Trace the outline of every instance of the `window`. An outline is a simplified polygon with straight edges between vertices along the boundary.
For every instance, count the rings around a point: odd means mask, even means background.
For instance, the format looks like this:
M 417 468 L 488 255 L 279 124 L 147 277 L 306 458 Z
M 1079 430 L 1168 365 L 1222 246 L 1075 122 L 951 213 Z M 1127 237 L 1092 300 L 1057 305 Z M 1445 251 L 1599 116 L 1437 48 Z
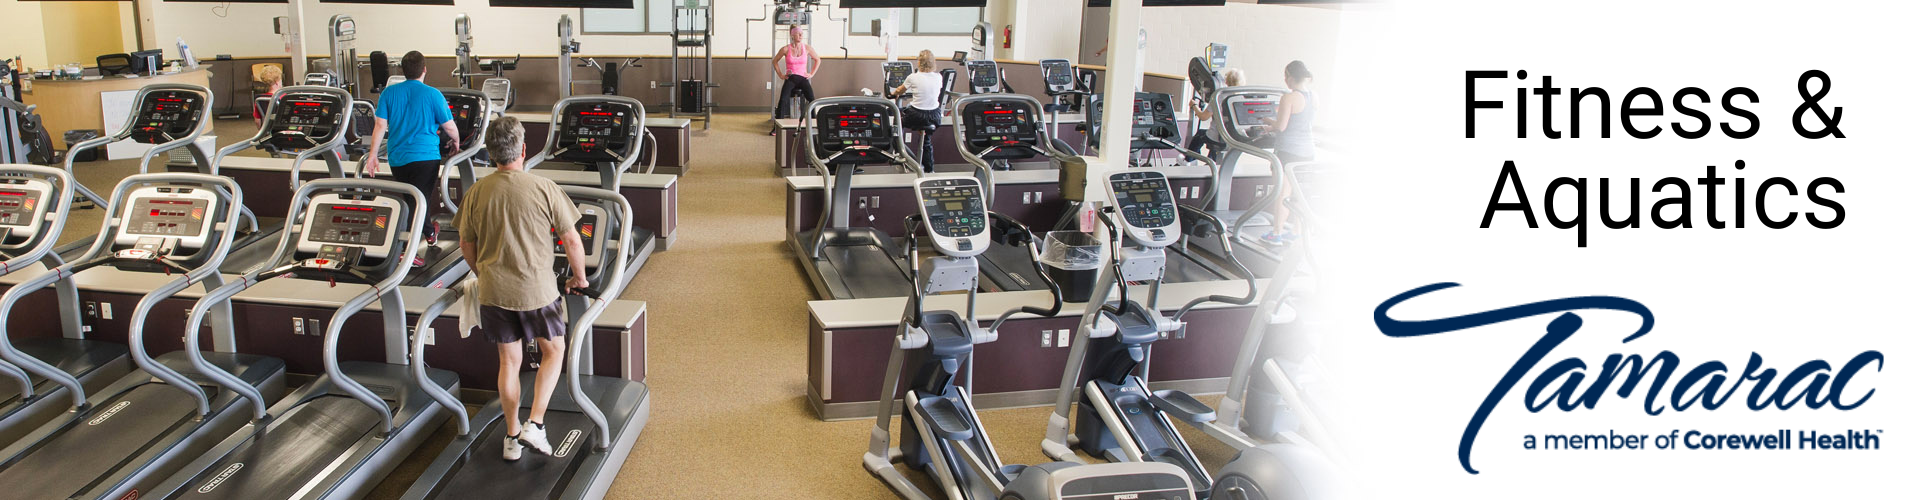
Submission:
M 684 0 L 633 0 L 635 8 L 627 9 L 581 9 L 580 16 L 583 22 L 582 34 L 622 34 L 649 35 L 668 34 L 672 32 L 673 17 L 672 6 Z M 681 21 L 688 29 L 704 24 L 704 20 L 697 18 L 704 16 L 704 12 L 696 10 L 688 15 L 695 16 Z
M 914 8 L 899 8 L 899 33 L 904 36 L 921 35 L 967 35 L 978 22 L 984 20 L 984 7 L 918 7 Z M 873 20 L 888 18 L 890 9 L 884 8 L 852 8 L 850 12 L 849 33 L 855 35 L 870 34 Z

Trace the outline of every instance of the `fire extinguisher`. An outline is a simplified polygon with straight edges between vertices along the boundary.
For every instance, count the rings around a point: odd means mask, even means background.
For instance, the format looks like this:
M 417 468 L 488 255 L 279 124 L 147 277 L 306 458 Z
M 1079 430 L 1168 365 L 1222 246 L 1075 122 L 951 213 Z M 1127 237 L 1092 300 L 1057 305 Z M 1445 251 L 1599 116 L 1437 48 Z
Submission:
M 1003 38 L 1002 49 L 1010 49 L 1012 44 L 1012 25 L 1010 24 L 1003 27 Z

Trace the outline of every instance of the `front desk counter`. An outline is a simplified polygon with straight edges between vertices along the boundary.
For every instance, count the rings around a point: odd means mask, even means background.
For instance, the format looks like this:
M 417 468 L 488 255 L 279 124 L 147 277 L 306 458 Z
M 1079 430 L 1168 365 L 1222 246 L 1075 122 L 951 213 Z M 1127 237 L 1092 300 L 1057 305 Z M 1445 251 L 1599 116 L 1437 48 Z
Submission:
M 807 398 L 810 408 L 823 420 L 872 418 L 906 298 L 809 301 L 808 366 Z M 1020 313 L 999 328 L 997 341 L 975 346 L 973 380 L 958 380 L 972 391 L 974 404 L 981 409 L 1050 405 L 1054 401 L 1084 303 L 1067 303 L 1056 317 L 1044 318 Z M 1152 344 L 1149 379 L 1154 389 L 1176 389 L 1195 394 L 1222 392 L 1255 307 L 1210 303 L 1195 308 L 1185 316 L 1188 328 Z M 1215 294 L 1239 297 L 1249 293 L 1245 280 L 1163 284 L 1160 308 L 1169 315 L 1193 298 Z M 1046 291 L 980 293 L 977 310 L 982 327 L 991 323 L 1002 311 L 1021 306 L 1046 306 L 1051 299 Z M 965 311 L 965 295 L 940 295 L 928 298 L 926 310 Z M 1145 303 L 1148 287 L 1130 287 L 1130 296 Z M 1260 290 L 1266 289 L 1265 280 L 1256 280 Z
M 619 192 L 633 205 L 635 225 L 653 231 L 656 236 L 654 247 L 660 250 L 668 250 L 677 238 L 679 184 L 677 175 L 627 173 L 620 176 Z M 258 217 L 285 217 L 291 198 L 290 175 L 294 160 L 287 158 L 232 156 L 222 161 L 219 172 L 236 180 L 245 194 L 244 202 Z M 536 168 L 529 171 L 564 185 L 599 187 L 600 180 L 598 172 Z M 325 161 L 315 159 L 301 163 L 302 180 L 312 180 L 328 177 Z M 459 173 L 454 171 L 449 182 L 449 193 L 456 203 L 461 197 Z M 191 164 L 169 164 L 170 170 L 190 172 L 195 170 Z M 350 173 L 355 169 L 356 162 L 342 161 L 342 167 Z M 491 173 L 493 168 L 475 168 L 477 177 Z M 390 169 L 383 165 L 379 177 L 390 178 Z M 435 207 L 435 214 L 444 212 L 444 207 Z
M 259 283 L 233 298 L 236 351 L 285 359 L 289 373 L 312 375 L 322 373 L 322 335 L 338 306 L 366 290 L 366 285 L 280 278 Z M 99 267 L 75 275 L 84 327 L 90 340 L 126 344 L 131 315 L 142 296 L 178 276 Z M 647 303 L 615 299 L 592 326 L 592 374 L 645 382 L 647 373 Z M 477 333 L 464 337 L 458 333 L 458 309 L 450 309 L 432 325 L 426 357 L 429 366 L 458 373 L 464 389 L 494 391 L 496 382 L 496 347 Z M 385 343 L 409 340 L 383 336 L 379 301 L 347 320 L 338 343 L 342 361 L 387 362 Z M 197 285 L 163 302 L 150 312 L 146 327 L 146 348 L 155 355 L 184 349 L 184 314 L 205 291 Z M 14 310 L 44 312 L 13 315 L 5 320 L 12 338 L 58 337 L 61 331 L 55 292 L 52 287 L 28 295 Z M 401 292 L 411 331 L 419 313 L 448 291 L 439 289 L 402 287 Z M 47 271 L 39 265 L 0 278 L 6 288 Z M 213 349 L 210 327 L 203 332 L 202 348 Z M 224 275 L 230 282 L 239 275 Z
M 166 73 L 150 76 L 126 77 L 117 75 L 98 78 L 73 80 L 37 79 L 31 81 L 32 90 L 25 92 L 22 100 L 23 104 L 38 105 L 36 112 L 42 117 L 44 129 L 51 135 L 56 149 L 67 150 L 63 135 L 68 130 L 95 130 L 104 135 L 114 133 L 118 130 L 105 130 L 101 94 L 109 92 L 135 91 L 152 84 L 187 84 L 208 87 L 211 83 L 212 73 L 207 66 L 174 73 Z M 225 106 L 217 97 L 214 106 Z

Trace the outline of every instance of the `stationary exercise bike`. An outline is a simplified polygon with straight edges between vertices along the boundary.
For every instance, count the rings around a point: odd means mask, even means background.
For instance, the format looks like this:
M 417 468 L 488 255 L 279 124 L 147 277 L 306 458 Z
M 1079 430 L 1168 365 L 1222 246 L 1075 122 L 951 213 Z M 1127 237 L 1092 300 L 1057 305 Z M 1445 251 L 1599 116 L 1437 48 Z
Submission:
M 931 475 L 941 487 L 941 497 L 953 500 L 1008 498 L 1193 498 L 1189 484 L 1180 468 L 1158 464 L 1108 464 L 1076 467 L 1074 463 L 1038 466 L 1003 465 L 975 414 L 969 389 L 957 385 L 964 364 L 971 382 L 973 345 L 996 341 L 998 328 L 1015 313 L 1050 316 L 1060 311 L 1062 300 L 1058 286 L 1048 279 L 1053 298 L 1051 308 L 1023 307 L 1004 312 L 989 326 L 982 329 L 973 314 L 979 279 L 976 257 L 987 249 L 989 220 L 998 216 L 988 211 L 979 180 L 962 177 L 921 178 L 914 185 L 921 212 L 906 219 L 907 245 L 915 289 L 907 304 L 887 366 L 868 452 L 862 457 L 865 468 L 903 498 L 933 499 L 907 479 L 893 463 L 900 462 Z M 915 358 L 904 397 L 900 448 L 889 448 L 893 398 L 909 353 Z M 966 315 L 950 310 L 926 311 L 928 294 L 966 291 Z M 923 226 L 939 255 L 927 260 L 928 270 L 921 270 L 917 239 Z

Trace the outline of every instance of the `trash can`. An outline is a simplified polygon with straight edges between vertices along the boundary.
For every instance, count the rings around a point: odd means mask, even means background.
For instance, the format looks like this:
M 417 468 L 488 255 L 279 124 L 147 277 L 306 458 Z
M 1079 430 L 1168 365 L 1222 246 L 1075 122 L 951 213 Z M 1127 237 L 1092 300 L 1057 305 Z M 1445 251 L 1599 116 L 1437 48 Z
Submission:
M 63 133 L 63 140 L 70 152 L 75 144 L 86 141 L 98 138 L 102 136 L 102 132 L 98 130 L 70 130 Z M 79 162 L 90 162 L 94 161 L 98 158 L 101 148 L 91 148 L 74 157 L 72 161 Z
M 1068 302 L 1087 302 L 1092 294 L 1102 265 L 1106 262 L 1105 247 L 1101 239 L 1092 234 L 1075 231 L 1053 231 L 1048 233 L 1044 239 L 1040 261 L 1049 277 L 1061 287 L 1063 299 Z

